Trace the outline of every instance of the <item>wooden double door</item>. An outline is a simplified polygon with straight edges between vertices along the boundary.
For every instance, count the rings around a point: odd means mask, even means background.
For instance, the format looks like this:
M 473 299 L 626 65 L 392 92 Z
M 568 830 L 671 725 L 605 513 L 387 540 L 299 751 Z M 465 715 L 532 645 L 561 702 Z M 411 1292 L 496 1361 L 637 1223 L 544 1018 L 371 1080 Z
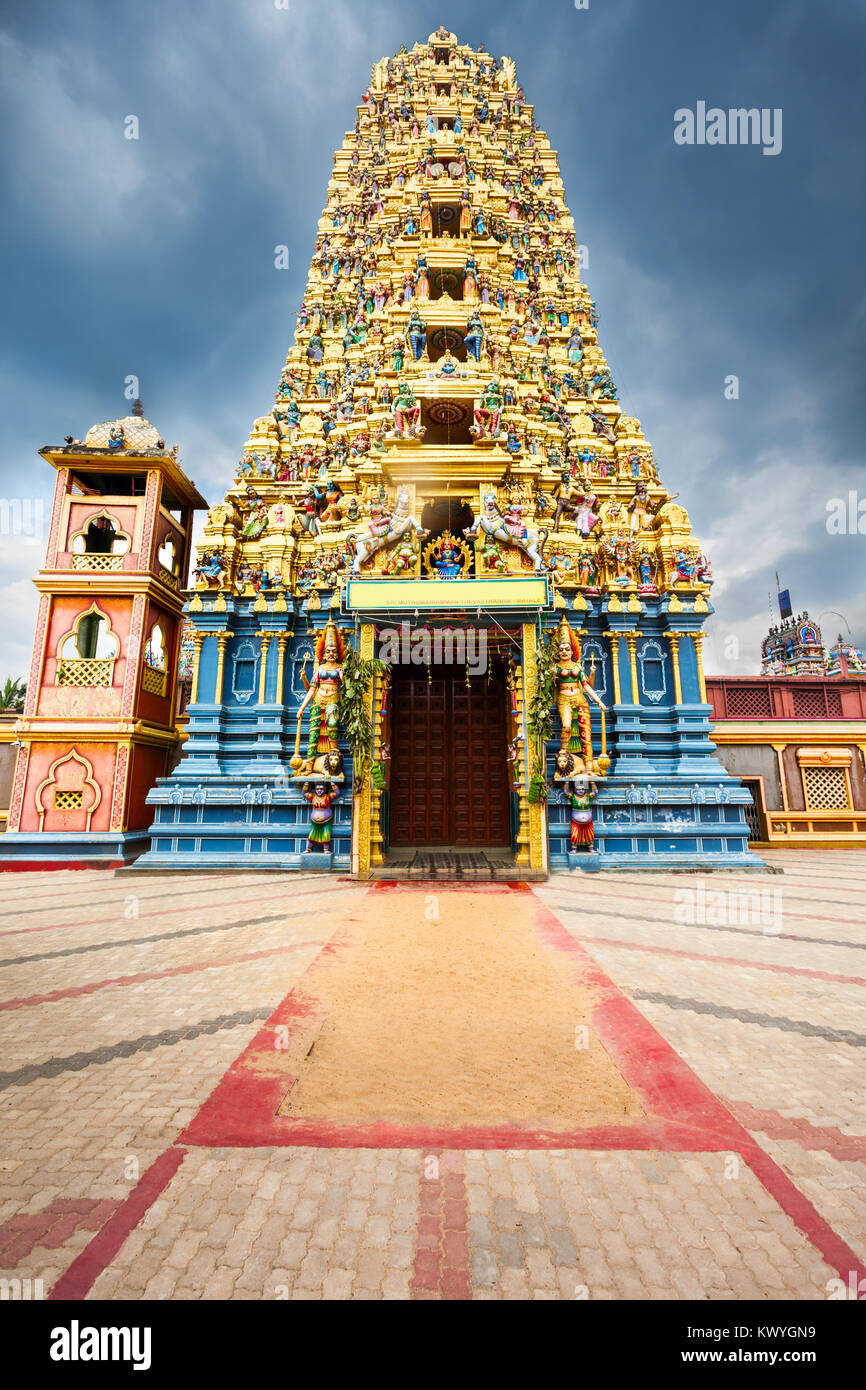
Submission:
M 433 666 L 430 680 L 424 666 L 393 667 L 389 839 L 391 846 L 438 846 L 492 848 L 511 847 L 506 693 L 501 663 L 495 662 L 489 674 L 466 677 L 465 666 Z

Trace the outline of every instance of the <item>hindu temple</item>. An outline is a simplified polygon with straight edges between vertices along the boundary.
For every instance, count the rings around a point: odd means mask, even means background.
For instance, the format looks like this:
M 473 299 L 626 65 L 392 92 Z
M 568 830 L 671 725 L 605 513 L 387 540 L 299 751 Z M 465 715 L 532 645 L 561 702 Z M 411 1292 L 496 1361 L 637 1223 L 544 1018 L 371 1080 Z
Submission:
M 149 792 L 150 846 L 138 866 L 318 868 L 367 876 L 427 865 L 439 853 L 507 877 L 542 877 L 552 868 L 761 867 L 748 848 L 747 791 L 715 758 L 701 651 L 712 580 L 710 564 L 634 415 L 626 413 L 600 344 L 600 314 L 582 277 L 580 246 L 554 151 L 519 83 L 514 62 L 465 45 L 445 29 L 377 64 L 334 161 L 292 345 L 274 379 L 275 395 L 255 421 L 223 500 L 209 511 L 185 605 L 190 691 L 183 757 Z

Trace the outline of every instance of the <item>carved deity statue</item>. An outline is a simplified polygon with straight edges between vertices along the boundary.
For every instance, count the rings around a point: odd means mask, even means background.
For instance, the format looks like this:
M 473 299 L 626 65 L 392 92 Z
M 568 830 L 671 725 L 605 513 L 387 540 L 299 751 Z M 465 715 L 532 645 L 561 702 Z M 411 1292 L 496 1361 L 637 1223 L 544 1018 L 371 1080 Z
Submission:
M 333 622 L 329 622 L 315 644 L 315 671 L 298 711 L 295 755 L 291 760 L 291 765 L 296 774 L 307 774 L 323 770 L 330 778 L 342 780 L 341 759 L 338 748 L 339 709 L 345 648 L 343 638 Z M 301 726 L 304 713 L 309 706 L 310 710 L 306 760 L 300 757 Z
M 571 754 L 569 772 L 599 776 L 606 771 L 593 756 L 589 704 L 590 699 L 603 713 L 606 707 L 591 685 L 582 664 L 580 643 L 564 617 L 560 624 L 556 638 L 558 653 L 556 681 L 557 687 L 557 708 L 562 725 L 560 737 L 561 754 Z

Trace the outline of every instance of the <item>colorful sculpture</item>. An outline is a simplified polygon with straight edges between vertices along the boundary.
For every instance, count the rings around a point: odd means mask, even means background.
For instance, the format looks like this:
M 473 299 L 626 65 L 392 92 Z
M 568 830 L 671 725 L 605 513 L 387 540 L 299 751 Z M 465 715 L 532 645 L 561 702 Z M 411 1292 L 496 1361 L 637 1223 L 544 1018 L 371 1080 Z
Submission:
M 485 342 L 486 334 L 479 312 L 475 309 L 468 320 L 464 334 L 464 342 L 467 352 L 472 359 L 479 363 Z
M 503 394 L 497 378 L 494 377 L 485 388 L 478 403 L 473 412 L 474 423 L 469 430 L 476 438 L 476 442 L 499 438 L 501 413 L 503 408 Z
M 392 408 L 394 427 L 391 437 L 402 439 L 419 439 L 425 434 L 425 427 L 420 425 L 420 407 L 407 381 L 401 379 Z
M 406 328 L 405 337 L 409 344 L 414 361 L 420 361 L 426 349 L 427 341 L 427 330 L 426 325 L 421 319 L 417 309 L 413 308 Z
M 556 637 L 558 656 L 556 671 L 557 709 L 561 722 L 560 749 L 562 754 L 572 754 L 571 770 L 595 776 L 603 776 L 607 770 L 602 761 L 594 757 L 592 743 L 589 700 L 604 713 L 607 708 L 592 687 L 583 668 L 580 645 L 567 620 L 562 618 Z
M 310 683 L 302 673 L 302 679 L 307 687 L 307 692 L 298 710 L 295 753 L 290 765 L 296 773 L 308 774 L 319 770 L 327 772 L 333 781 L 342 780 L 342 764 L 338 747 L 339 709 L 345 648 L 343 638 L 333 622 L 329 622 L 317 640 L 315 648 L 315 672 Z M 305 761 L 299 756 L 303 714 L 310 707 L 308 736 Z
M 340 787 L 334 782 L 317 782 L 303 786 L 303 795 L 311 807 L 311 826 L 307 843 L 308 852 L 328 852 L 330 848 L 333 824 L 335 815 L 334 806 L 340 795 Z
M 408 489 L 402 488 L 398 492 L 393 512 L 384 510 L 377 516 L 372 517 L 367 533 L 355 539 L 355 553 L 352 563 L 352 574 L 360 574 L 362 564 L 379 550 L 400 540 L 409 532 L 414 532 L 420 539 L 429 534 L 409 513 L 409 496 Z
M 572 850 L 576 852 L 590 852 L 594 844 L 594 830 L 592 810 L 592 802 L 597 798 L 597 790 L 587 776 L 578 776 L 574 780 L 565 782 L 562 787 L 563 798 L 570 807 L 570 842 Z
M 465 537 L 475 537 L 480 531 L 498 542 L 516 547 L 530 558 L 537 573 L 542 573 L 544 569 L 543 549 L 549 532 L 542 530 L 536 534 L 529 529 L 523 518 L 521 508 L 510 506 L 506 514 L 501 511 L 495 492 L 485 492 L 483 496 L 483 510 L 472 526 L 464 530 Z

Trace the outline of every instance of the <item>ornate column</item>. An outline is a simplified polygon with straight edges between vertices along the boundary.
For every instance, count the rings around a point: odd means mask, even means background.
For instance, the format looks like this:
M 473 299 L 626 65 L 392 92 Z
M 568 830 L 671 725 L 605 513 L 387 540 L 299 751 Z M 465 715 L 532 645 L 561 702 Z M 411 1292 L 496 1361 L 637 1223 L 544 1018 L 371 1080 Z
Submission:
M 529 843 L 529 868 L 546 872 L 547 866 L 546 820 L 544 802 L 532 802 L 527 800 Z M 522 623 L 523 657 L 524 716 L 536 686 L 537 675 L 536 670 L 537 636 L 535 625 L 531 623 Z M 529 735 L 524 723 L 525 735 L 525 776 L 527 790 L 532 776 L 530 762 L 531 752 Z
M 707 694 L 702 655 L 702 646 L 704 638 L 706 634 L 702 631 L 695 631 L 691 633 L 695 650 L 696 663 L 701 701 L 705 704 L 709 703 Z
M 284 673 L 285 652 L 291 634 L 282 632 L 277 635 L 278 652 L 275 702 L 278 706 L 283 703 Z
M 529 849 L 530 838 L 529 821 L 529 805 L 527 793 L 531 771 L 531 760 L 528 734 L 524 718 L 526 704 L 524 675 L 526 660 L 524 647 L 524 656 L 519 668 L 520 676 L 515 688 L 515 726 L 520 730 L 522 737 L 523 756 L 517 761 L 518 827 L 516 838 L 517 850 L 514 861 L 516 866 L 528 867 L 530 862 Z
M 777 756 L 777 760 L 781 790 L 784 811 L 789 811 L 790 809 L 786 776 L 783 759 L 784 752 L 787 745 L 772 744 L 772 746 Z M 772 811 L 768 814 L 772 817 Z
M 636 629 L 626 633 L 625 636 L 629 652 L 631 689 L 631 702 L 634 706 L 639 704 L 639 690 L 636 657 L 636 641 L 643 634 Z
M 371 866 L 378 867 L 385 865 L 381 847 L 384 841 L 381 823 L 382 788 L 374 782 L 371 789 L 371 811 L 370 815 L 371 827 L 371 849 L 370 860 Z M 382 709 L 383 699 L 389 677 L 388 673 L 373 680 L 373 748 L 372 753 L 374 762 L 378 761 L 381 755 L 383 716 Z
M 193 635 L 193 655 L 190 703 L 195 704 L 198 698 L 198 690 L 201 655 L 203 644 L 207 634 L 196 630 Z
M 619 669 L 619 657 L 620 633 L 610 632 L 608 635 L 610 644 L 612 663 L 612 672 L 614 704 L 618 705 L 622 703 L 621 698 L 620 676 Z
M 667 636 L 670 644 L 672 663 L 675 698 L 675 702 L 678 706 L 683 704 L 681 675 L 679 663 L 679 643 L 681 638 L 688 634 L 678 631 L 668 631 Z
M 271 639 L 269 635 L 261 633 L 261 654 L 258 695 L 258 701 L 259 705 L 264 704 L 265 700 L 267 661 L 267 656 Z
M 230 635 L 227 630 L 224 629 L 216 633 L 218 645 L 218 653 L 214 699 L 214 704 L 220 704 L 222 700 L 222 695 L 224 674 L 225 652 Z
M 371 850 L 371 780 L 369 774 L 365 775 L 359 781 L 358 768 L 353 768 L 353 819 L 352 834 L 353 852 L 352 857 L 354 874 L 361 878 L 369 877 Z M 363 623 L 360 628 L 360 660 L 369 660 L 374 656 L 375 630 L 372 623 Z M 375 683 L 371 681 L 368 711 L 372 722 L 374 713 Z

